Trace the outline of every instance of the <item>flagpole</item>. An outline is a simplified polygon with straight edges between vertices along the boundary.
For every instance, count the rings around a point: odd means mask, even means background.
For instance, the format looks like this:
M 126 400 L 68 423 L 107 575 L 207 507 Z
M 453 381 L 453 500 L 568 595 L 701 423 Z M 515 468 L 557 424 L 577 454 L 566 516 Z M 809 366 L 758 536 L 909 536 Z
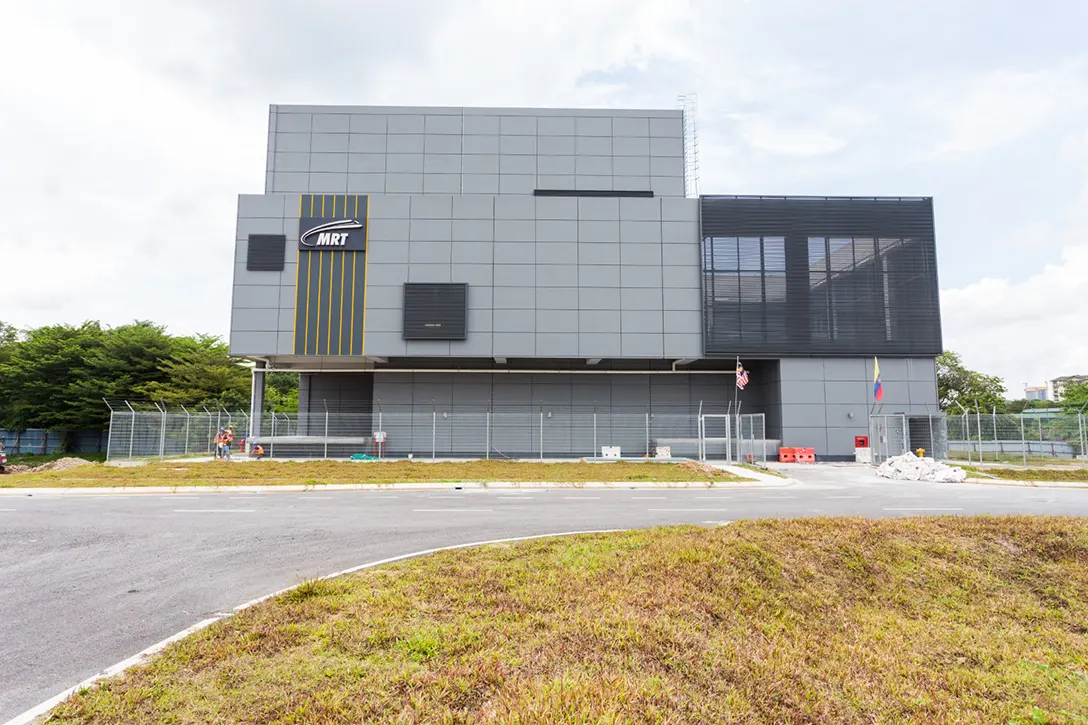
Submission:
M 739 380 L 739 372 L 740 368 L 739 355 L 736 360 L 736 365 L 734 371 L 735 376 L 734 395 L 734 409 L 736 409 L 738 400 L 739 390 L 739 386 L 737 383 Z

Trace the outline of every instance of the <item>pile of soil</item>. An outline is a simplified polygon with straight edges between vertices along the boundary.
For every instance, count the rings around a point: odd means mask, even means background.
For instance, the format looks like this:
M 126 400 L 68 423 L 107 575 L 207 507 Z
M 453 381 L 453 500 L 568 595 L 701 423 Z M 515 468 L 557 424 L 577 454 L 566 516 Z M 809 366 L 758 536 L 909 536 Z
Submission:
M 65 457 L 34 467 L 18 464 L 7 465 L 6 472 L 12 474 L 45 472 L 48 471 L 64 471 L 83 466 L 90 465 L 94 463 L 78 457 Z
M 689 470 L 694 473 L 703 476 L 720 476 L 724 473 L 722 470 L 710 465 L 696 461 L 691 460 L 676 464 L 681 468 Z

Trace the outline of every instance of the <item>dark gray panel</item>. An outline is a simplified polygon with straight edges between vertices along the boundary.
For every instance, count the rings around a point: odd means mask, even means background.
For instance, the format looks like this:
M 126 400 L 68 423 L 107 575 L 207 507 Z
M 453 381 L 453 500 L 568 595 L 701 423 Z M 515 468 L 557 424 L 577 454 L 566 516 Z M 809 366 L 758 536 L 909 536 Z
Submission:
M 282 234 L 250 234 L 248 238 L 246 269 L 250 271 L 283 271 L 285 263 L 286 236 Z
M 403 335 L 406 340 L 464 340 L 467 335 L 467 285 L 456 283 L 405 283 L 404 288 L 404 318 Z

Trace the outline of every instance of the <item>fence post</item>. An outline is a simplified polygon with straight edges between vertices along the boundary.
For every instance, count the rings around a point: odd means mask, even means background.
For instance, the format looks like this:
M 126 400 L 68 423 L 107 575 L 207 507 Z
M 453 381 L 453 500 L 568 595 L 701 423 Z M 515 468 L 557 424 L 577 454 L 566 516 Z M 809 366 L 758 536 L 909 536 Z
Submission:
M 593 417 L 593 446 L 592 457 L 596 457 L 599 455 L 599 451 L 597 437 L 597 413 L 594 408 Z
M 1023 412 L 1021 412 L 1020 417 L 1021 444 L 1023 465 L 1027 467 L 1027 449 L 1024 428 L 1024 419 Z
M 133 454 L 134 435 L 136 414 L 130 403 L 126 399 L 125 403 L 131 413 L 130 436 L 130 441 L 128 458 L 132 460 Z
M 275 437 L 276 417 L 277 417 L 275 411 L 273 411 L 272 414 L 271 428 L 269 444 L 269 459 L 272 459 L 274 456 L 274 441 Z
M 160 462 L 164 457 L 165 438 L 166 416 L 166 410 L 165 406 L 159 407 L 158 403 L 155 403 L 156 407 L 161 412 L 160 433 L 160 451 L 159 449 Z
M 107 444 L 106 451 L 106 460 L 109 461 L 110 457 L 110 445 L 112 441 L 113 417 L 114 412 L 107 399 L 103 398 L 103 400 L 110 412 L 110 418 L 108 426 Z M 98 442 L 102 442 L 100 438 Z
M 540 417 L 539 446 L 540 447 L 539 456 L 540 460 L 543 460 L 544 456 L 543 445 L 543 437 L 544 415 L 541 406 Z
M 378 447 L 379 457 L 384 459 L 384 455 L 387 444 L 387 436 L 383 435 L 383 439 Z M 383 432 L 384 434 L 383 419 L 383 415 L 380 404 L 380 400 L 379 399 L 378 431 Z
M 491 413 L 489 409 L 485 414 L 486 420 L 485 443 L 485 460 L 490 460 L 490 429 Z
M 324 432 L 324 438 L 323 459 L 328 459 L 328 437 L 329 415 L 327 407 L 327 401 L 323 400 L 323 404 L 325 409 Z
M 184 444 L 184 455 L 187 456 L 189 451 L 189 438 L 191 417 L 188 411 L 183 404 L 182 409 L 186 415 L 185 435 Z
M 434 401 L 432 401 L 432 460 L 436 460 L 436 423 L 437 419 L 436 415 L 436 411 L 434 408 Z

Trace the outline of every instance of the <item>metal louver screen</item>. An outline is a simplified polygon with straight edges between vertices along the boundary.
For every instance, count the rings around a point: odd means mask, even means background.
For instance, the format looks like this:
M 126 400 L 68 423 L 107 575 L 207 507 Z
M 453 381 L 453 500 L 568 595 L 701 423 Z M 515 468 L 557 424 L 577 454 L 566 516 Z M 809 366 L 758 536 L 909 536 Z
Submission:
M 285 264 L 285 257 L 286 235 L 253 234 L 248 237 L 248 246 L 246 268 L 250 271 L 283 271 Z
M 706 355 L 938 355 L 942 350 L 932 200 L 928 198 L 852 198 L 702 196 L 701 203 L 704 345 Z
M 407 340 L 464 340 L 467 336 L 467 284 L 459 283 L 406 283 L 404 287 L 403 326 L 403 338 Z

